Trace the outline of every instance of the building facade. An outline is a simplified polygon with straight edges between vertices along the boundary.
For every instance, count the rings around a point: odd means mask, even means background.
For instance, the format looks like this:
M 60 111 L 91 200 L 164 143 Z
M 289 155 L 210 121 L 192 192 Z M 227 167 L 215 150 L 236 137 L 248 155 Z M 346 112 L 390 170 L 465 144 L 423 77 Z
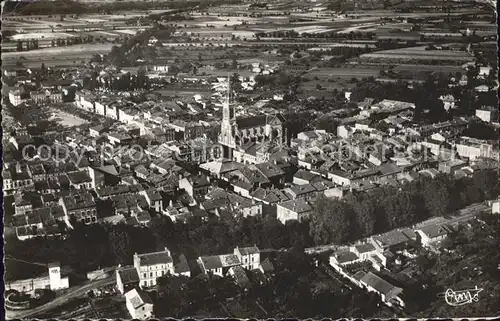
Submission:
M 170 251 L 166 247 L 163 251 L 141 254 L 135 254 L 133 259 L 135 268 L 139 276 L 139 285 L 141 289 L 152 287 L 157 285 L 157 278 L 169 274 L 174 275 L 174 266 Z

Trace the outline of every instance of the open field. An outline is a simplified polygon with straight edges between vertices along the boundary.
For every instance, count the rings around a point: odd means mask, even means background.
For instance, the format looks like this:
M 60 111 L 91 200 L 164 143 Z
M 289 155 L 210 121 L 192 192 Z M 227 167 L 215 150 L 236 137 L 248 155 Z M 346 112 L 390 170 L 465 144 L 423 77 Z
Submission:
M 374 67 L 356 67 L 352 68 L 346 67 L 339 68 L 327 68 L 315 69 L 304 76 L 311 79 L 317 77 L 320 79 L 326 79 L 339 78 L 350 79 L 354 77 L 358 78 L 376 76 L 380 74 L 380 68 Z
M 474 57 L 467 52 L 463 51 L 441 50 L 425 50 L 425 46 L 404 48 L 374 52 L 360 55 L 360 60 L 363 61 L 376 60 L 400 62 L 412 60 L 427 61 L 450 61 L 450 64 L 461 64 L 473 61 Z
M 462 72 L 463 70 L 460 66 L 446 65 L 439 66 L 435 65 L 417 65 L 405 64 L 401 64 L 394 67 L 393 71 L 397 72 L 404 71 L 418 72 L 419 71 L 440 72 Z
M 111 50 L 113 44 L 81 44 L 83 45 L 78 45 L 63 47 L 46 48 L 42 49 L 21 52 L 10 52 L 2 53 L 2 59 L 8 59 L 14 57 L 17 59 L 19 56 L 23 56 L 27 58 L 32 57 L 48 56 L 75 55 L 101 53 L 106 53 Z
M 96 54 L 107 54 L 111 49 L 114 44 L 109 43 L 107 44 L 86 44 L 63 47 L 55 47 L 19 52 L 2 52 L 1 56 L 3 65 L 15 65 L 19 59 L 26 67 L 40 66 L 42 62 L 47 66 L 72 66 L 83 63 L 82 61 L 90 58 Z
M 74 35 L 66 33 L 39 32 L 37 33 L 26 33 L 13 35 L 12 38 L 14 40 L 23 40 L 38 39 L 36 40 L 45 39 L 53 39 L 62 38 L 77 37 Z

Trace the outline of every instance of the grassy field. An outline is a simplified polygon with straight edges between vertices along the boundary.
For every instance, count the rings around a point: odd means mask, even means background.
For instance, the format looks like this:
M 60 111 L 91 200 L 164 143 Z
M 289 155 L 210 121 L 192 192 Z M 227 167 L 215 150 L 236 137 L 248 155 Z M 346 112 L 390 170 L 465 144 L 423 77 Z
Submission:
M 462 72 L 463 70 L 460 66 L 446 65 L 438 66 L 440 65 L 414 65 L 408 64 L 406 65 L 398 65 L 392 70 L 395 72 L 407 71 L 414 72 L 428 71 L 431 72 Z
M 464 51 L 440 50 L 425 50 L 426 46 L 419 46 L 417 47 L 403 48 L 391 50 L 387 50 L 364 54 L 360 56 L 361 60 L 366 59 L 402 59 L 435 60 L 446 60 L 468 62 L 474 60 L 474 57 L 470 54 Z
M 305 77 L 312 80 L 316 78 L 316 76 L 319 80 L 336 79 L 344 79 L 359 78 L 375 76 L 379 75 L 380 71 L 380 68 L 366 66 L 368 67 L 355 67 L 327 68 L 315 69 L 306 74 Z
M 42 62 L 47 66 L 74 66 L 82 63 L 82 61 L 90 58 L 96 54 L 107 54 L 111 49 L 114 44 L 109 43 L 107 44 L 86 44 L 61 47 L 46 48 L 28 51 L 18 52 L 2 52 L 1 56 L 3 65 L 15 65 L 18 60 L 28 67 L 40 66 Z

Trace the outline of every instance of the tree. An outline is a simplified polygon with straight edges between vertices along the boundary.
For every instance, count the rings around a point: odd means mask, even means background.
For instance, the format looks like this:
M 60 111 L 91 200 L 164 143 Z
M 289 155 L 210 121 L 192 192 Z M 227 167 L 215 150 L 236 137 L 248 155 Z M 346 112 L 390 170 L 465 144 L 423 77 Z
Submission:
M 310 232 L 316 244 L 326 244 L 331 243 L 340 244 L 352 240 L 353 237 L 352 230 L 354 226 L 353 217 L 354 217 L 352 209 L 349 204 L 343 201 L 335 200 L 321 196 L 319 196 L 314 204 L 310 220 Z
M 124 231 L 124 226 L 120 226 L 111 230 L 109 236 L 110 242 L 112 249 L 113 254 L 116 260 L 116 263 L 124 265 L 129 262 L 131 257 L 129 250 L 130 246 L 130 242 L 129 237 L 126 231 Z M 117 229 L 120 228 L 121 230 Z
M 330 133 L 332 133 L 336 134 L 339 123 L 338 119 L 337 119 L 333 116 L 324 116 L 320 118 L 319 118 L 316 125 L 317 129 L 324 130 Z
M 366 236 L 372 235 L 375 233 L 376 221 L 376 213 L 375 213 L 377 205 L 375 202 L 370 199 L 359 202 L 355 202 L 353 205 L 354 212 L 355 212 L 357 228 L 361 234 L 359 235 Z
M 429 212 L 431 216 L 442 216 L 447 214 L 448 205 L 450 196 L 447 189 L 445 185 L 445 177 L 441 176 L 440 178 L 430 179 L 426 179 L 422 180 L 422 194 L 424 202 L 426 208 Z

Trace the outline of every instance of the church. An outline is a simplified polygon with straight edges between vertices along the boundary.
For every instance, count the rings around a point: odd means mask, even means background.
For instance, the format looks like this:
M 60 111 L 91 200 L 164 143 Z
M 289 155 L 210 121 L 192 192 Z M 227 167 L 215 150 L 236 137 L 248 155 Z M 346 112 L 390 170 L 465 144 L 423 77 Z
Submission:
M 279 114 L 267 114 L 245 117 L 236 117 L 234 109 L 230 103 L 230 87 L 228 90 L 226 100 L 223 104 L 223 115 L 218 142 L 224 147 L 224 157 L 241 163 L 252 164 L 257 164 L 269 161 L 272 155 L 286 147 L 287 140 L 283 117 Z

